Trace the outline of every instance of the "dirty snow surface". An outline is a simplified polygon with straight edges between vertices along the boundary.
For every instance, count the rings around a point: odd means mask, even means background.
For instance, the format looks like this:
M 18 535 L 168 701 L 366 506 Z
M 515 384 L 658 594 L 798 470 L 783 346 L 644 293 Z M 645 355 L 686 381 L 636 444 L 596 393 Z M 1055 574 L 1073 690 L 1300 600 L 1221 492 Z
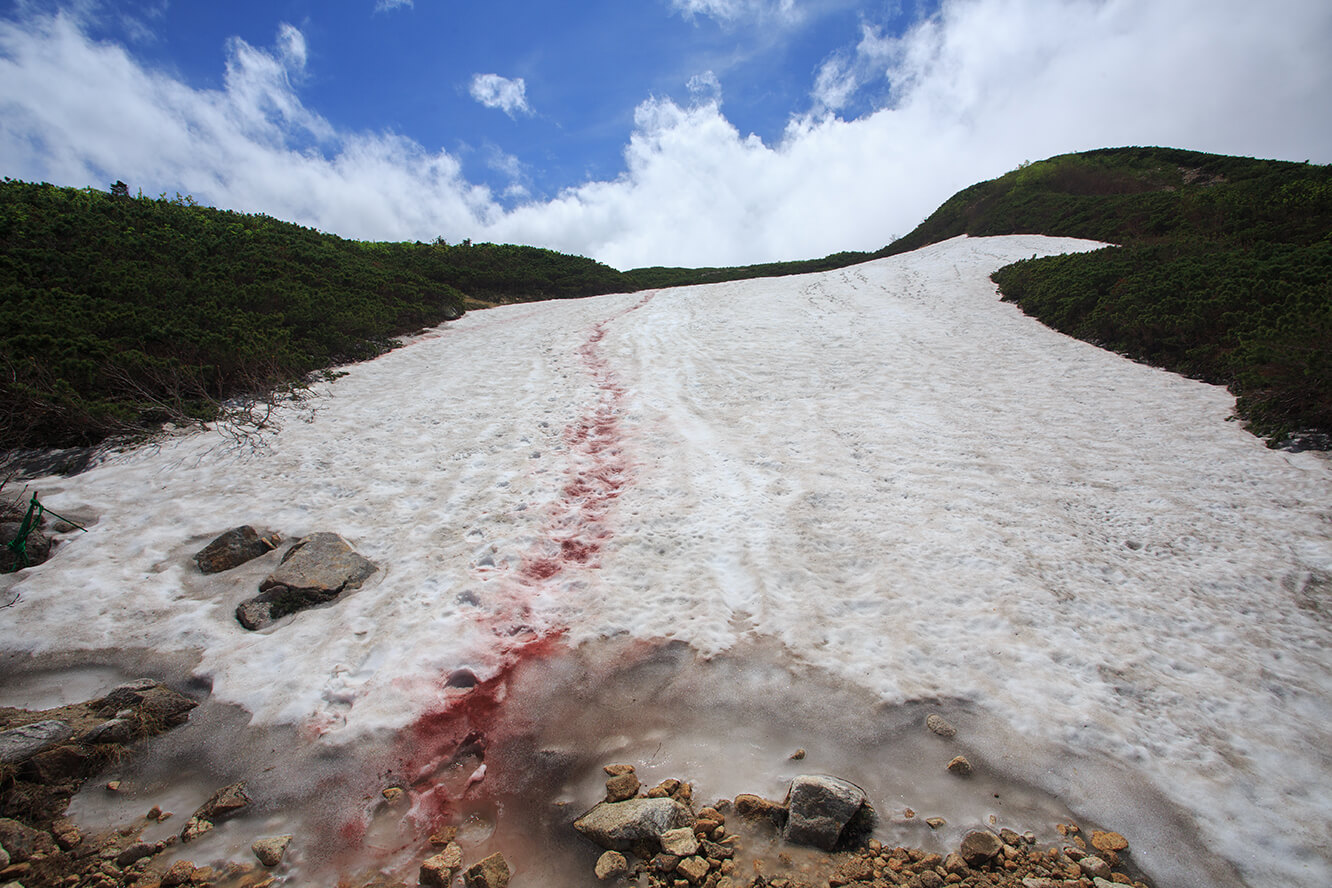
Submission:
M 1320 456 L 1271 451 L 1229 419 L 1234 403 L 1224 390 L 1146 367 L 1051 331 L 998 298 L 988 274 L 1014 259 L 1097 247 L 1085 241 L 1017 236 L 954 241 L 831 273 L 506 307 L 470 314 L 364 366 L 325 388 L 313 415 L 291 415 L 257 452 L 204 433 L 117 455 L 83 475 L 34 481 L 48 507 L 92 522 L 7 591 L 0 645 L 7 665 L 116 661 L 117 651 L 179 652 L 216 700 L 245 706 L 253 730 L 289 724 L 327 754 L 400 731 L 466 698 L 473 673 L 480 689 L 540 645 L 683 644 L 705 663 L 754 644 L 890 710 L 930 702 L 994 731 L 973 730 L 972 755 L 1129 836 L 1140 864 L 1163 884 L 1332 885 L 1332 471 Z M 250 634 L 232 616 L 278 555 L 213 578 L 199 575 L 189 557 L 220 531 L 244 522 L 296 537 L 323 529 L 340 533 L 382 568 L 360 591 Z M 1208 873 L 1175 863 L 1181 834 L 1220 862 Z M 799 715 L 797 686 L 770 715 L 773 737 Z M 877 715 L 873 706 L 847 716 L 851 734 Z M 709 694 L 765 692 L 719 681 Z M 711 732 L 724 756 L 726 731 Z

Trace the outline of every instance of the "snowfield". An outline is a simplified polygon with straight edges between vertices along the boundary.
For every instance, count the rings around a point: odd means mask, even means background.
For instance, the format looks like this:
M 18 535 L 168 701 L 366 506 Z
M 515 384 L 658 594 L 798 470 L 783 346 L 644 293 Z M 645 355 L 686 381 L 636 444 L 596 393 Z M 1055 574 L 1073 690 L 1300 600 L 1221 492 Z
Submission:
M 535 699 L 523 716 L 546 734 L 624 756 L 659 752 L 662 775 L 713 778 L 707 795 L 780 791 L 791 748 L 809 746 L 811 770 L 852 770 L 885 815 L 900 807 L 949 813 L 942 845 L 994 811 L 1053 837 L 1054 817 L 1078 815 L 1126 834 L 1139 864 L 1163 886 L 1332 885 L 1332 464 L 1318 455 L 1271 451 L 1229 419 L 1234 400 L 1223 390 L 1146 367 L 1056 333 L 999 300 L 988 274 L 1018 258 L 1099 247 L 1086 241 L 1019 236 L 948 241 L 916 252 L 824 274 L 495 308 L 442 327 L 326 386 L 313 414 L 294 415 L 255 453 L 206 433 L 115 456 L 84 475 L 33 482 L 50 509 L 91 520 L 90 533 L 68 537 L 51 561 L 11 581 L 20 603 L 0 612 L 1 703 L 40 706 L 174 663 L 218 704 L 238 703 L 251 715 L 234 732 L 294 729 L 310 761 L 387 754 L 426 715 L 465 705 L 471 690 L 445 681 L 469 669 L 488 694 L 521 660 L 552 659 L 547 687 L 588 695 L 577 708 Z M 245 522 L 295 538 L 321 529 L 339 532 L 382 568 L 360 591 L 252 634 L 232 614 L 273 566 L 277 554 L 212 578 L 199 575 L 189 557 L 222 530 Z M 611 664 L 571 666 L 551 646 L 595 662 L 598 648 L 655 663 L 655 715 L 607 703 L 589 683 L 631 682 Z M 925 711 L 942 711 L 961 728 L 967 754 L 998 780 L 962 790 L 919 736 Z M 884 840 L 936 841 L 893 815 L 883 818 Z M 584 775 L 550 791 L 581 804 L 597 781 Z M 660 682 L 672 669 L 703 677 L 677 694 Z M 476 786 L 448 791 L 476 795 L 505 777 L 494 763 Z M 520 865 L 513 885 L 556 884 Z M 498 708 L 523 700 L 516 686 L 493 696 Z M 640 652 L 674 641 L 663 661 Z M 1001 785 L 1027 801 L 994 801 Z M 833 697 L 865 705 L 823 707 Z

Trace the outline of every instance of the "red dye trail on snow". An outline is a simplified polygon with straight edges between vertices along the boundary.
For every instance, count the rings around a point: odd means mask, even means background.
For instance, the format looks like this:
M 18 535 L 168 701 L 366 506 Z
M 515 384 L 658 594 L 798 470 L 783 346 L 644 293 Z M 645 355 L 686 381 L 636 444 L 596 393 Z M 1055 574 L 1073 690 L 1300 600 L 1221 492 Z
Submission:
M 477 780 L 477 769 L 484 765 L 486 748 L 502 738 L 504 706 L 509 680 L 522 665 L 547 658 L 562 646 L 563 629 L 538 632 L 513 620 L 521 617 L 523 596 L 519 594 L 517 612 L 496 620 L 496 652 L 502 664 L 496 676 L 465 689 L 449 685 L 447 674 L 436 678 L 436 692 L 440 703 L 423 713 L 402 734 L 390 777 L 407 792 L 412 804 L 406 818 L 420 835 L 458 818 L 460 805 L 495 796 L 504 778 L 487 770 L 483 779 Z M 566 569 L 597 567 L 601 550 L 613 533 L 603 522 L 630 479 L 631 465 L 619 419 L 626 395 L 600 348 L 608 324 L 647 304 L 655 294 L 649 292 L 638 303 L 597 323 L 577 351 L 597 387 L 596 401 L 564 431 L 570 460 L 554 512 L 530 555 L 524 558 L 514 578 L 529 594 Z M 339 833 L 347 844 L 361 844 L 367 823 L 359 819 L 344 824 Z
M 437 683 L 442 702 L 421 715 L 404 730 L 399 758 L 401 765 L 400 778 L 412 800 L 411 815 L 418 828 L 432 830 L 449 822 L 454 813 L 453 806 L 468 795 L 473 785 L 466 780 L 485 760 L 486 749 L 503 736 L 503 707 L 510 679 L 521 666 L 550 657 L 562 647 L 564 633 L 556 632 L 548 635 L 532 637 L 508 651 L 505 663 L 494 677 L 462 691 L 448 686 L 446 677 L 442 675 Z M 485 787 L 489 792 L 499 777 L 487 773 Z
M 597 567 L 599 555 L 612 533 L 601 523 L 628 483 L 631 466 L 619 420 L 626 394 L 599 347 L 610 323 L 647 304 L 656 293 L 649 293 L 634 305 L 595 324 L 578 352 L 598 389 L 596 402 L 564 431 L 571 458 L 566 480 L 561 489 L 555 517 L 546 529 L 546 539 L 538 542 L 533 553 L 524 559 L 519 571 L 521 581 L 539 582 L 551 579 L 568 567 Z

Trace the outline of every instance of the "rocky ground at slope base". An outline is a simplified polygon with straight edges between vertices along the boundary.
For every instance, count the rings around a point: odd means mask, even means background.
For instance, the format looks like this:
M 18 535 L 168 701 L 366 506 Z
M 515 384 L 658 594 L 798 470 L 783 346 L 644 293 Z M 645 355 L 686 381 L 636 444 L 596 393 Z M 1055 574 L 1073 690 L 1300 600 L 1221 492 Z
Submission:
M 1088 840 L 1074 824 L 1060 824 L 1061 845 L 1040 846 L 1033 834 L 998 828 L 972 831 L 946 856 L 916 848 L 888 847 L 870 837 L 875 817 L 871 802 L 852 783 L 818 775 L 798 777 L 781 803 L 746 794 L 696 807 L 693 785 L 671 778 L 649 789 L 641 785 L 631 764 L 607 765 L 606 798 L 573 824 L 586 840 L 604 849 L 587 881 L 654 888 L 937 888 L 1109 888 L 1116 885 L 1150 888 L 1131 868 L 1127 841 L 1118 833 L 1094 831 Z M 133 822 L 100 834 L 84 834 L 65 814 L 70 799 L 85 781 L 132 753 L 129 745 L 183 723 L 196 702 L 151 679 L 120 685 L 105 697 L 44 711 L 0 708 L 0 888 L 266 888 L 289 883 L 283 864 L 288 845 L 301 837 L 258 836 L 251 847 L 256 862 L 201 867 L 180 856 L 168 863 L 163 852 L 213 829 L 213 824 L 244 811 L 251 803 L 243 783 L 221 788 L 182 823 L 182 830 L 165 841 L 143 842 L 144 829 L 174 816 L 155 806 Z M 357 888 L 411 888 L 415 885 L 505 888 L 511 875 L 501 852 L 476 861 L 456 840 L 457 828 L 445 827 L 430 837 L 434 852 L 423 858 L 418 878 L 407 882 L 381 876 L 354 883 Z M 942 729 L 936 716 L 927 727 L 937 733 Z M 105 791 L 119 791 L 114 780 Z M 926 818 L 935 829 L 944 823 Z

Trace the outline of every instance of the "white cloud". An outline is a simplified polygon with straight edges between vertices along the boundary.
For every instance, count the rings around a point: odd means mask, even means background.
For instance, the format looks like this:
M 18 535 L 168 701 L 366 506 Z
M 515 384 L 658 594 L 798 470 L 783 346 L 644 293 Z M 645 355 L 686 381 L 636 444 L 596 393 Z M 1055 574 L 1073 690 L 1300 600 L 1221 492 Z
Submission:
M 214 205 L 269 214 L 351 237 L 431 240 L 436 236 L 530 243 L 593 256 L 621 267 L 651 264 L 725 264 L 822 255 L 836 250 L 876 248 L 908 230 L 957 189 L 1050 154 L 1112 145 L 1158 144 L 1237 154 L 1332 162 L 1332 116 L 1321 113 L 1332 90 L 1332 6 L 1320 0 L 1287 0 L 1280 15 L 1242 0 L 951 0 L 938 14 L 898 37 L 869 28 L 814 83 L 815 109 L 793 116 L 782 138 L 769 144 L 741 132 L 726 118 L 704 74 L 688 107 L 656 97 L 638 107 L 619 177 L 571 187 L 552 199 L 505 208 L 490 190 L 465 180 L 457 158 L 395 134 L 337 131 L 298 94 L 307 54 L 301 31 L 284 25 L 271 49 L 232 40 L 222 89 L 199 90 L 143 65 L 122 46 L 91 40 L 71 14 L 0 21 L 0 165 L 6 175 L 78 185 L 124 180 L 151 193 L 180 190 Z M 841 120 L 833 112 L 870 91 L 884 99 L 877 111 Z M 496 153 L 491 163 L 520 173 L 523 167 Z M 506 204 L 522 194 L 520 175 L 506 193 Z
M 698 16 L 706 16 L 727 24 L 750 18 L 781 21 L 791 23 L 799 20 L 800 12 L 794 0 L 671 0 L 671 6 L 685 18 L 691 20 Z
M 719 79 L 713 71 L 709 70 L 702 73 L 691 76 L 687 83 L 687 88 L 692 97 L 697 101 L 721 104 L 722 89 Z
M 474 74 L 470 87 L 470 93 L 473 98 L 484 106 L 502 110 L 511 117 L 521 114 L 533 114 L 532 110 L 527 101 L 525 93 L 525 80 L 521 78 L 506 78 L 497 74 Z
M 377 0 L 375 7 L 375 12 L 382 12 L 404 7 L 409 8 L 413 8 L 413 0 Z

